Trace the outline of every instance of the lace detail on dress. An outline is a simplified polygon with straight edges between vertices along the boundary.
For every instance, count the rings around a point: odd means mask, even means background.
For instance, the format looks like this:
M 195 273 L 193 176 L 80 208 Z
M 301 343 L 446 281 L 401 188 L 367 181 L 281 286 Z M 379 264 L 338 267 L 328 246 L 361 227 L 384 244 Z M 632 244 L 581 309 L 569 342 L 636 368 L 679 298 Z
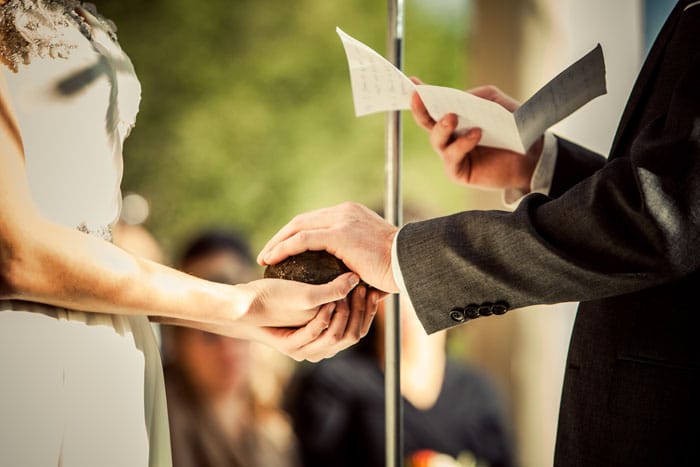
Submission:
M 77 226 L 77 230 L 84 233 L 100 238 L 106 241 L 111 243 L 113 240 L 113 233 L 111 225 L 92 227 L 88 226 L 84 221 L 81 224 Z
M 116 27 L 113 22 L 98 15 L 94 5 L 76 0 L 9 0 L 0 6 L 0 57 L 13 71 L 17 71 L 20 64 L 28 65 L 33 57 L 65 58 L 78 46 L 71 34 L 66 34 L 66 29 L 76 25 L 85 38 L 91 39 L 91 27 L 80 13 L 80 9 L 87 11 L 97 18 L 116 43 Z

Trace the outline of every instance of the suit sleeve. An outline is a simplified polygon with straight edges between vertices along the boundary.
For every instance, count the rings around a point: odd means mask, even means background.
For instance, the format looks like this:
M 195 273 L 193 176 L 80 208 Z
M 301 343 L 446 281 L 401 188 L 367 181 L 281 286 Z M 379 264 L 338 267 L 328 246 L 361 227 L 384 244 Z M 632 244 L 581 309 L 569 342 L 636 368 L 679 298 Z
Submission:
M 623 155 L 605 163 L 565 140 L 558 143 L 560 152 L 550 197 L 535 193 L 526 197 L 515 212 L 489 211 L 471 211 L 403 226 L 397 238 L 397 253 L 403 278 L 411 300 L 426 330 L 432 332 L 476 318 L 530 305 L 592 300 L 636 291 L 682 277 L 698 269 L 700 262 L 700 103 L 700 60 L 697 53 L 675 83 L 668 108 L 651 118 L 639 131 Z
M 591 176 L 605 164 L 606 159 L 600 155 L 566 140 L 562 138 L 557 137 L 557 157 L 551 186 L 549 192 L 549 196 L 556 198 L 578 183 Z

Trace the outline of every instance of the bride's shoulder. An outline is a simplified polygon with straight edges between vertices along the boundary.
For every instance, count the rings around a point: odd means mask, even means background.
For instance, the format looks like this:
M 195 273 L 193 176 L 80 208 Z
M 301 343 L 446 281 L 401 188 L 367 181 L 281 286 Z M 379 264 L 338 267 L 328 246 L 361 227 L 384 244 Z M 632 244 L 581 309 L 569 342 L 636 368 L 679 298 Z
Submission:
M 72 51 L 91 38 L 91 32 L 95 22 L 99 22 L 100 28 L 107 31 L 116 42 L 116 27 L 111 21 L 99 15 L 92 4 L 73 0 L 0 0 L 0 60 L 15 72 L 21 64 L 29 64 L 34 57 L 67 58 Z

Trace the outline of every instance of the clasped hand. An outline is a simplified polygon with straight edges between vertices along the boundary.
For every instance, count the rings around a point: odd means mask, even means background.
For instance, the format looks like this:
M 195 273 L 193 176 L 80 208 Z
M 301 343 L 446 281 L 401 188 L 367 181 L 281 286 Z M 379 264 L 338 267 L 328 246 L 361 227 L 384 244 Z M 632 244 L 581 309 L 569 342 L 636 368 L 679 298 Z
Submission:
M 244 285 L 250 293 L 251 300 L 246 313 L 237 319 L 235 336 L 262 342 L 297 360 L 308 360 L 314 362 L 327 358 L 355 343 L 366 334 L 376 313 L 379 296 L 379 291 L 368 291 L 365 286 L 358 286 L 359 277 L 353 273 L 345 273 L 326 285 L 313 285 L 279 279 L 261 279 Z

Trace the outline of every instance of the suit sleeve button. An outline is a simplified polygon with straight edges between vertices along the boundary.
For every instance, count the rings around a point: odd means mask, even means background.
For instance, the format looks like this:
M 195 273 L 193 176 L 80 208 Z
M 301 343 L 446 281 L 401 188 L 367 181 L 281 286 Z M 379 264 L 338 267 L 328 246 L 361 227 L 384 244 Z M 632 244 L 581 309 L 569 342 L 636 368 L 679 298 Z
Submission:
M 492 313 L 492 304 L 488 302 L 485 302 L 479 306 L 478 311 L 481 316 L 490 316 Z
M 452 320 L 456 322 L 464 322 L 466 319 L 463 311 L 462 308 L 455 307 L 457 308 L 453 308 L 450 312 L 449 315 Z
M 494 315 L 501 315 L 505 314 L 508 310 L 508 305 L 504 302 L 498 302 L 493 305 L 492 304 L 491 311 L 492 311 Z
M 464 312 L 465 316 L 470 319 L 475 319 L 479 317 L 480 315 L 478 308 L 479 308 L 478 305 L 472 304 L 465 306 Z

